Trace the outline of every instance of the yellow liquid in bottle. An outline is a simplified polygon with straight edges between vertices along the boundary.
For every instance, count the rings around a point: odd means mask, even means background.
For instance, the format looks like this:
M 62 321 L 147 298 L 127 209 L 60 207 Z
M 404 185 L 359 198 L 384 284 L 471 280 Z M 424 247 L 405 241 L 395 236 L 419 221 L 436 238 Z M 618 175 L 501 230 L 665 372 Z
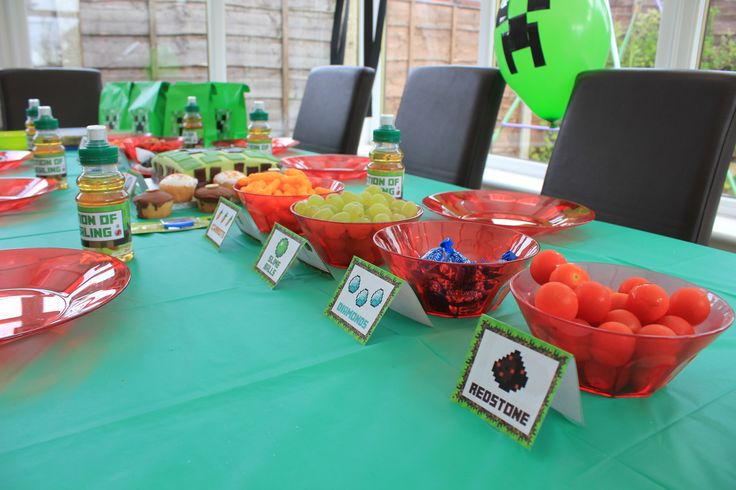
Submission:
M 184 140 L 184 148 L 193 148 L 202 145 L 203 127 L 202 118 L 200 114 L 194 113 L 186 113 L 182 120 L 182 136 Z
M 41 133 L 35 136 L 33 150 L 34 164 L 37 176 L 57 181 L 59 189 L 67 189 L 68 187 L 65 157 L 65 150 L 58 135 Z
M 76 179 L 80 192 L 76 197 L 77 206 L 86 208 L 93 212 L 95 207 L 103 211 L 105 207 L 123 204 L 129 206 L 128 201 L 129 197 L 124 188 L 125 179 L 119 172 L 99 172 L 99 175 L 86 171 Z M 111 240 L 107 242 L 88 242 L 82 237 L 83 248 L 87 250 L 105 253 L 125 262 L 131 260 L 134 256 L 132 245 L 132 238 L 129 227 L 127 232 L 127 243 L 115 245 Z M 86 246 L 94 243 L 95 246 Z
M 34 122 L 31 118 L 27 118 L 25 125 L 25 132 L 27 140 L 27 147 L 30 152 L 33 148 L 33 142 L 34 138 L 37 133 Z
M 367 184 L 380 186 L 381 190 L 390 194 L 396 198 L 403 198 L 403 178 L 405 170 L 403 162 L 403 152 L 399 149 L 387 151 L 377 148 L 370 152 L 369 156 L 371 160 L 367 168 Z
M 272 143 L 270 127 L 264 127 L 252 126 L 249 130 L 247 139 L 249 148 L 254 150 L 266 152 L 270 152 Z

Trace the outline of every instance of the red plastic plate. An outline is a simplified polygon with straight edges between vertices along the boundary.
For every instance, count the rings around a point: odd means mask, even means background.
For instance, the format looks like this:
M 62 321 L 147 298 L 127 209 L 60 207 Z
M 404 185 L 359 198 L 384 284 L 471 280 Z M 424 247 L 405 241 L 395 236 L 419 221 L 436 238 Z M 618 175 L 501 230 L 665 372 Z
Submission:
M 4 178 L 0 180 L 0 212 L 14 210 L 23 207 L 39 197 L 56 189 L 58 185 L 53 181 L 48 179 L 38 178 Z
M 29 151 L 0 151 L 0 171 L 7 170 L 15 168 L 19 166 L 25 161 L 32 157 L 32 153 Z
M 88 313 L 107 303 L 123 291 L 130 281 L 130 269 L 122 262 L 109 256 L 89 251 L 55 248 L 30 248 L 0 251 L 0 344 L 16 340 L 64 323 Z
M 550 233 L 591 222 L 595 217 L 595 213 L 588 208 L 577 203 L 546 196 L 508 191 L 482 190 L 470 190 L 441 193 L 425 197 L 423 203 L 429 210 L 442 216 L 459 220 L 480 222 L 509 228 L 533 236 Z
M 285 158 L 281 160 L 281 166 L 288 168 L 293 168 L 301 170 L 310 175 L 338 180 L 351 180 L 364 178 L 366 175 L 366 170 L 370 160 L 369 158 L 352 155 L 328 154 L 323 155 L 303 156 Z

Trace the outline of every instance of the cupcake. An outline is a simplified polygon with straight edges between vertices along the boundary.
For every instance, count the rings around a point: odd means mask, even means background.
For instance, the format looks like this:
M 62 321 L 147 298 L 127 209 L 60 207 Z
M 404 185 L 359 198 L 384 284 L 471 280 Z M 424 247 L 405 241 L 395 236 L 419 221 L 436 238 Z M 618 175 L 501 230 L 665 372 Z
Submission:
M 199 210 L 206 213 L 213 213 L 217 206 L 220 197 L 223 197 L 234 202 L 235 202 L 236 194 L 232 187 L 228 186 L 223 186 L 216 184 L 209 184 L 200 188 L 195 191 L 195 198 L 197 201 Z
M 215 175 L 212 182 L 221 186 L 233 187 L 238 181 L 240 179 L 247 176 L 241 172 L 234 170 L 227 170 L 219 173 Z
M 159 188 L 173 196 L 175 202 L 179 203 L 191 201 L 198 182 L 196 178 L 185 174 L 175 173 L 164 177 L 159 183 Z
M 136 207 L 138 217 L 145 219 L 159 219 L 167 217 L 171 214 L 174 201 L 173 196 L 167 192 L 160 190 L 154 190 L 152 189 L 136 196 L 133 200 Z

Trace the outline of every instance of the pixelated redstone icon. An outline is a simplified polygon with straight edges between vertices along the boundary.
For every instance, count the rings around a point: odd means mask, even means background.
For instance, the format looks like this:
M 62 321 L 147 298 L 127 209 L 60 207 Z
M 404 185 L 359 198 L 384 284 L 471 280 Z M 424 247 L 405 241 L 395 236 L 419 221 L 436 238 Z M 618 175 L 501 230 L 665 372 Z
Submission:
M 492 370 L 495 380 L 501 389 L 507 392 L 518 391 L 526 386 L 528 378 L 521 354 L 517 349 L 494 362 Z

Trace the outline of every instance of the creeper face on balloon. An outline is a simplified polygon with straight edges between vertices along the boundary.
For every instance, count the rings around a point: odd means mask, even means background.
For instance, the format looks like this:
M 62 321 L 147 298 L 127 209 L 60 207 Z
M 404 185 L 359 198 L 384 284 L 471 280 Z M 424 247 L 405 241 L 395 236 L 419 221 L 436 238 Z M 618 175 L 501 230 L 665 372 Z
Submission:
M 545 66 L 546 64 L 539 34 L 539 27 L 537 22 L 528 22 L 526 13 L 550 9 L 551 0 L 527 0 L 527 11 L 522 14 L 509 18 L 508 14 L 509 0 L 505 0 L 501 4 L 497 18 L 497 28 L 505 22 L 509 24 L 508 31 L 503 33 L 502 40 L 504 56 L 511 75 L 518 72 L 516 65 L 513 58 L 513 53 L 529 47 L 535 67 Z

